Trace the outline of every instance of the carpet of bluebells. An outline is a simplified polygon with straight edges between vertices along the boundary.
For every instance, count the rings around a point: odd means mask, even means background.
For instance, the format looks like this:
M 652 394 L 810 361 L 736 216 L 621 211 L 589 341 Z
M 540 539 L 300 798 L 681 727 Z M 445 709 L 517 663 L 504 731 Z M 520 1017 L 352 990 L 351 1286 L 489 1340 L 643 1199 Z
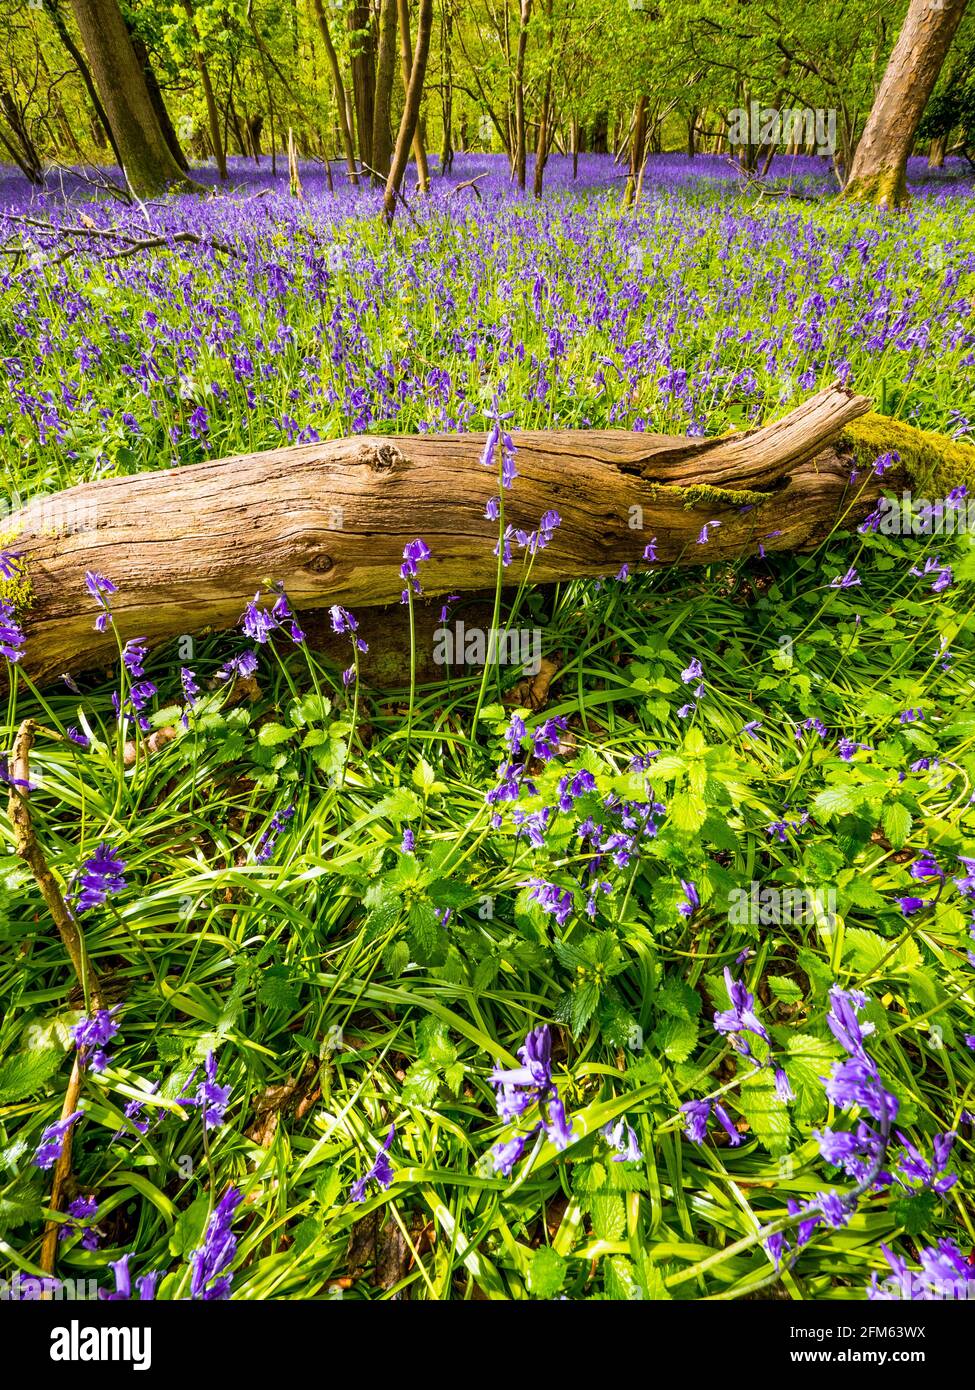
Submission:
M 330 610 L 344 666 L 317 654 L 273 575 L 242 613 L 238 632 L 151 649 L 115 615 L 122 576 L 80 573 L 95 624 L 119 638 L 119 662 L 36 690 L 21 665 L 29 576 L 0 522 L 0 652 L 6 667 L 0 779 L 29 800 L 35 832 L 81 932 L 100 990 L 83 992 L 0 811 L 0 1277 L 22 1297 L 37 1295 L 52 1176 L 71 1135 L 55 1273 L 117 1298 L 929 1298 L 970 1294 L 975 1133 L 975 655 L 969 534 L 837 534 L 814 554 L 709 565 L 704 525 L 698 566 L 671 572 L 655 562 L 652 536 L 637 536 L 632 564 L 600 581 L 533 589 L 530 559 L 560 525 L 553 510 L 532 534 L 499 535 L 499 555 L 527 579 L 506 621 L 540 627 L 559 667 L 539 710 L 519 706 L 511 669 L 380 691 L 360 677 L 364 644 L 356 613 Z M 516 197 L 498 161 L 466 155 L 426 200 L 409 189 L 392 237 L 379 226 L 376 193 L 329 186 L 322 166 L 303 166 L 300 198 L 281 169 L 235 165 L 229 191 L 131 207 L 71 175 L 38 194 L 10 175 L 0 179 L 0 452 L 9 506 L 81 481 L 364 431 L 491 430 L 483 461 L 498 477 L 488 516 L 519 479 L 511 429 L 590 426 L 703 435 L 771 418 L 838 377 L 873 398 L 879 411 L 975 443 L 975 190 L 963 166 L 909 170 L 916 198 L 901 216 L 837 204 L 822 160 L 778 161 L 764 189 L 744 188 L 725 161 L 653 159 L 637 206 L 622 207 L 620 171 L 607 156 L 552 161 L 543 200 Z M 416 616 L 431 549 L 419 536 L 403 552 L 404 609 Z M 19 721 L 40 722 L 28 788 L 8 763 Z M 64 1108 L 74 1064 L 82 1081 L 74 1108 Z M 965 485 L 931 514 L 961 506 Z

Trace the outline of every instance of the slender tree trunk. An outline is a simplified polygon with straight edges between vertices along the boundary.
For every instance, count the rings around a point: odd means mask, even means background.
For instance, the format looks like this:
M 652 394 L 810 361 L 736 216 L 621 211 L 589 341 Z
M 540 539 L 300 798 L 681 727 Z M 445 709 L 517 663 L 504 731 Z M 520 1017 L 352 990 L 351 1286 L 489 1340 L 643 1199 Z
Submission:
M 521 0 L 520 23 L 516 53 L 514 84 L 515 126 L 515 166 L 514 171 L 518 186 L 523 191 L 526 187 L 526 136 L 524 94 L 524 73 L 529 23 L 531 18 L 532 0 Z
M 26 124 L 23 111 L 15 96 L 7 87 L 0 77 L 0 114 L 6 120 L 11 136 L 4 136 L 0 131 L 0 139 L 21 171 L 30 182 L 38 186 L 44 184 L 43 166 L 33 138 Z
M 62 44 L 76 66 L 89 97 L 98 124 L 101 128 L 120 168 L 122 167 L 122 158 L 106 112 L 99 96 L 89 67 L 83 55 L 75 43 L 65 23 L 56 0 L 45 0 L 45 7 L 57 32 Z
M 910 0 L 909 7 L 858 147 L 842 197 L 893 208 L 907 202 L 906 165 L 925 106 L 936 83 L 949 48 L 967 5 L 967 0 Z
M 647 135 L 646 111 L 647 99 L 642 93 L 638 98 L 633 117 L 630 140 L 629 170 L 624 195 L 624 203 L 628 205 L 634 201 L 636 195 L 638 180 L 643 168 Z
M 441 35 L 442 67 L 441 100 L 442 110 L 442 141 L 440 165 L 440 173 L 442 177 L 448 174 L 452 169 L 454 153 L 452 141 L 453 99 L 452 35 L 453 17 L 449 2 L 443 5 Z
M 373 144 L 371 165 L 374 171 L 374 182 L 378 182 L 379 176 L 385 179 L 389 176 L 392 150 L 391 118 L 392 94 L 395 77 L 397 26 L 397 0 L 382 0 L 380 11 L 374 106 Z
M 332 39 L 322 0 L 314 0 L 315 15 L 331 72 L 336 101 L 339 131 L 348 171 L 349 182 L 355 186 L 359 181 L 351 130 L 349 123 L 347 98 L 339 61 Z
M 929 149 L 928 164 L 929 169 L 939 169 L 943 167 L 945 157 L 949 142 L 950 132 L 932 139 Z
M 374 104 L 375 92 L 375 48 L 369 3 L 354 3 L 349 10 L 349 21 L 351 33 L 351 67 L 353 102 L 355 111 L 359 161 L 361 165 L 371 165 L 373 154 Z
M 409 0 L 398 0 L 401 62 L 404 92 L 408 94 L 414 59 L 412 45 L 410 23 Z M 413 150 L 417 168 L 418 185 L 421 193 L 427 193 L 429 189 L 429 172 L 426 153 L 422 121 L 418 111 L 413 142 Z
M 555 60 L 555 38 L 552 23 L 552 0 L 546 0 L 545 13 L 548 29 L 548 50 L 544 88 L 538 124 L 533 182 L 533 194 L 536 199 L 541 199 L 544 175 L 549 143 L 549 127 L 551 115 L 551 102 L 553 71 Z
M 182 0 L 189 20 L 196 58 L 206 105 L 211 144 L 220 180 L 227 181 L 227 168 L 225 147 L 221 136 L 219 114 L 207 65 L 203 52 L 194 16 L 193 0 Z
M 194 191 L 198 186 L 186 177 L 165 139 L 159 118 L 151 100 L 145 74 L 139 63 L 117 0 L 72 0 L 72 7 L 97 87 L 120 151 L 122 166 L 130 188 L 138 196 L 152 195 L 173 186 Z
M 433 0 L 419 0 L 418 25 L 416 50 L 412 57 L 410 79 L 407 87 L 404 108 L 391 167 L 384 195 L 383 216 L 387 226 L 391 226 L 395 216 L 396 203 L 418 120 L 428 59 L 433 20 Z

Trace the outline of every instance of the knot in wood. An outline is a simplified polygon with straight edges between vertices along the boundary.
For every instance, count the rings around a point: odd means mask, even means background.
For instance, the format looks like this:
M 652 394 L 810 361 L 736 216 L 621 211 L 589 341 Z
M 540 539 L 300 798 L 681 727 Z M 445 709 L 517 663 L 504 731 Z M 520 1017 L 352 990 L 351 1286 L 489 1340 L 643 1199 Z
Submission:
M 363 443 L 359 451 L 360 460 L 379 472 L 385 472 L 392 469 L 397 465 L 406 462 L 406 458 L 398 447 L 391 442 L 386 441 L 376 444 Z

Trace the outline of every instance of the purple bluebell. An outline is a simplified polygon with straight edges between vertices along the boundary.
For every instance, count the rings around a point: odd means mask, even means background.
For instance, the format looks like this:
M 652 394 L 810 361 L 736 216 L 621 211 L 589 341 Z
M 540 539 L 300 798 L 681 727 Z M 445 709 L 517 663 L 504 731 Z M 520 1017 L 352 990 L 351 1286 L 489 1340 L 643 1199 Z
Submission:
M 232 1275 L 227 1271 L 236 1254 L 237 1242 L 232 1230 L 235 1213 L 242 1199 L 241 1191 L 231 1186 L 224 1193 L 208 1222 L 201 1245 L 190 1254 L 189 1263 L 192 1272 L 190 1298 L 211 1302 L 229 1299 Z
M 43 1132 L 32 1162 L 39 1168 L 45 1170 L 52 1168 L 61 1156 L 65 1139 L 74 1124 L 81 1118 L 84 1112 L 79 1108 L 66 1117 L 47 1127 Z
M 387 1190 L 393 1182 L 394 1171 L 388 1155 L 396 1134 L 396 1127 L 394 1123 L 390 1128 L 373 1164 L 366 1173 L 356 1180 L 350 1189 L 349 1200 L 355 1204 L 365 1200 L 370 1182 L 375 1182 L 381 1190 Z
M 82 863 L 70 895 L 74 911 L 80 915 L 104 904 L 109 896 L 124 891 L 126 884 L 124 873 L 126 865 L 109 843 L 102 841 L 92 855 Z

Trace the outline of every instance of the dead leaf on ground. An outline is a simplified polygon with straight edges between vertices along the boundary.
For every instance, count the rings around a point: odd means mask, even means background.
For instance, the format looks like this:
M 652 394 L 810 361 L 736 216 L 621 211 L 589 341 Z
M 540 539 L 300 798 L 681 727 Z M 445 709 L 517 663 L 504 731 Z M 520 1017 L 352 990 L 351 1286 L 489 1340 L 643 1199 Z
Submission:
M 503 697 L 503 703 L 510 706 L 526 708 L 536 712 L 544 707 L 548 700 L 550 686 L 561 666 L 560 653 L 550 657 L 542 657 L 539 664 L 539 671 L 533 676 L 527 676 L 518 681 Z

